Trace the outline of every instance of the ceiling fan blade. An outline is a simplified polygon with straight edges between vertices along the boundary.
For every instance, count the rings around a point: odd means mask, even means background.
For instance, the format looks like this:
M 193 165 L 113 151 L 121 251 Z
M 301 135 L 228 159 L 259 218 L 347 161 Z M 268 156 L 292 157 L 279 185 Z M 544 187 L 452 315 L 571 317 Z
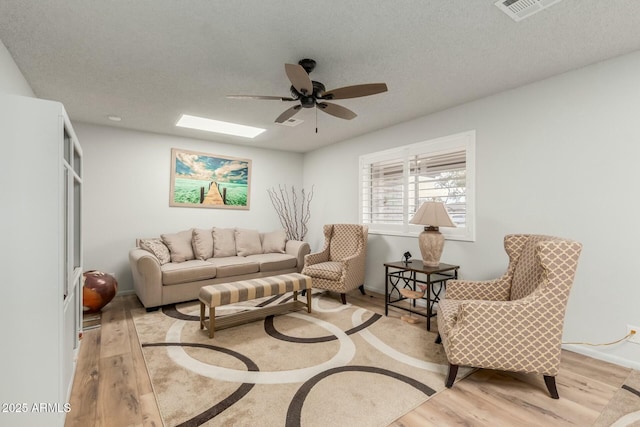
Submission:
M 309 76 L 305 70 L 301 65 L 297 64 L 285 64 L 285 71 L 288 77 L 295 89 L 299 92 L 310 96 L 313 92 L 313 85 L 311 80 Z
M 324 93 L 322 98 L 329 99 L 344 99 L 360 97 L 372 95 L 388 91 L 386 83 L 373 83 L 371 84 L 364 84 L 344 87 L 331 90 Z
M 326 113 L 342 119 L 350 120 L 358 116 L 357 114 L 350 110 L 337 104 L 322 102 L 316 104 L 322 111 Z
M 275 121 L 277 123 L 283 123 L 292 117 L 302 108 L 301 105 L 296 105 L 292 107 L 283 112 Z
M 270 100 L 290 101 L 294 101 L 296 100 L 290 97 L 269 96 L 247 95 L 227 95 L 226 98 L 235 99 L 249 99 Z

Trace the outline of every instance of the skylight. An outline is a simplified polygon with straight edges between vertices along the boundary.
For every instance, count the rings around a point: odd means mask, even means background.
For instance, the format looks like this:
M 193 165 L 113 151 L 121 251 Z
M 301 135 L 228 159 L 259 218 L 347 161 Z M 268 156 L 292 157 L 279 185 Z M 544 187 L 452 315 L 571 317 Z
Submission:
M 244 137 L 249 138 L 253 138 L 266 130 L 266 129 L 259 128 L 216 120 L 183 114 L 179 121 L 175 125 L 181 127 L 207 131 L 212 132 Z

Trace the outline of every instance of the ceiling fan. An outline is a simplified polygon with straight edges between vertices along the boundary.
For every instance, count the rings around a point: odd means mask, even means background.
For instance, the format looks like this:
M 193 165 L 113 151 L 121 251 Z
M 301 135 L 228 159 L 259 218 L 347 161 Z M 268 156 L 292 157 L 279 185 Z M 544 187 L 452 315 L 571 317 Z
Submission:
M 354 98 L 372 95 L 388 91 L 385 83 L 374 83 L 349 86 L 326 91 L 324 84 L 310 79 L 309 74 L 315 69 L 316 61 L 312 59 L 302 59 L 296 64 L 285 64 L 285 72 L 292 85 L 290 89 L 291 97 L 269 96 L 237 95 L 228 95 L 227 98 L 240 99 L 258 99 L 263 100 L 296 101 L 300 103 L 286 110 L 276 118 L 275 123 L 283 123 L 291 118 L 303 108 L 317 108 L 326 113 L 339 118 L 349 120 L 355 118 L 357 114 L 342 106 L 327 101 Z

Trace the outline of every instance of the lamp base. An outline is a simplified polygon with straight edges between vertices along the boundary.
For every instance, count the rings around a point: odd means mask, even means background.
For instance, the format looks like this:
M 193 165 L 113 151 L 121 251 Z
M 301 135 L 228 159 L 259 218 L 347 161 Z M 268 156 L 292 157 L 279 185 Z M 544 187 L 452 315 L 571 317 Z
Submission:
M 422 256 L 424 265 L 428 267 L 438 267 L 440 263 L 440 259 L 444 245 L 444 236 L 439 231 L 437 227 L 425 227 L 424 231 L 421 232 L 418 239 L 419 241 L 419 246 Z

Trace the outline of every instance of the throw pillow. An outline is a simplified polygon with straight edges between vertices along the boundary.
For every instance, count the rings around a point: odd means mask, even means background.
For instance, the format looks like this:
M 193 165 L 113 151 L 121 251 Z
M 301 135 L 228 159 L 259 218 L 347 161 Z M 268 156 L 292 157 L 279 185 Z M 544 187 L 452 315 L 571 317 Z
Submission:
M 140 248 L 148 251 L 155 255 L 158 259 L 161 265 L 167 264 L 170 260 L 170 254 L 169 250 L 160 238 L 156 238 L 154 239 L 141 239 L 139 244 Z
M 205 260 L 213 257 L 214 244 L 213 239 L 212 229 L 193 229 L 193 246 L 195 258 L 198 259 Z
M 235 231 L 235 236 L 237 255 L 240 256 L 246 256 L 258 254 L 262 254 L 262 247 L 258 230 L 240 229 L 237 228 Z
M 269 233 L 265 233 L 262 238 L 262 253 L 285 253 L 286 238 L 286 234 L 285 230 L 277 230 Z
M 225 257 L 236 256 L 236 249 L 235 234 L 234 229 L 226 229 L 214 227 L 212 234 L 213 238 L 214 247 L 213 256 L 214 258 L 221 257 Z
M 192 229 L 183 231 L 173 234 L 161 234 L 162 241 L 163 241 L 169 249 L 170 253 L 171 262 L 182 262 L 195 259 L 195 258 L 192 246 Z

